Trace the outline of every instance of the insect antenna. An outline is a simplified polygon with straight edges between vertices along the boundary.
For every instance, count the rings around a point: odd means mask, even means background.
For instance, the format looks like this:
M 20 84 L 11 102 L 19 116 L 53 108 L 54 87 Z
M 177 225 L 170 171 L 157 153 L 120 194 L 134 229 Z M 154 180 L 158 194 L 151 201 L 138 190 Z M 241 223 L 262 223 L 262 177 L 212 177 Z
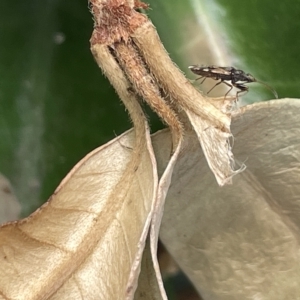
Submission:
M 276 99 L 278 99 L 278 95 L 276 91 L 277 90 L 275 90 L 270 86 L 264 82 L 257 80 L 254 81 L 257 82 L 263 85 L 269 89 L 274 95 Z

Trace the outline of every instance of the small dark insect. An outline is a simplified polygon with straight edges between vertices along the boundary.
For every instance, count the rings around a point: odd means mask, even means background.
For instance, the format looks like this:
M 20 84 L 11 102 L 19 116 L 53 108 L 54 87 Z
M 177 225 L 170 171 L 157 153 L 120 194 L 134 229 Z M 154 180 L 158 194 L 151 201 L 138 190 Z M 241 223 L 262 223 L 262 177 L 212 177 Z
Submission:
M 211 88 L 207 93 L 211 92 L 217 85 L 223 83 L 230 87 L 229 91 L 225 94 L 225 98 L 232 89 L 233 86 L 240 90 L 236 94 L 237 101 L 239 94 L 244 92 L 248 92 L 249 87 L 244 84 L 248 83 L 257 82 L 262 84 L 268 88 L 273 93 L 276 98 L 278 98 L 277 92 L 267 84 L 256 79 L 250 74 L 246 74 L 244 71 L 236 69 L 233 67 L 227 67 L 207 66 L 203 66 L 193 65 L 188 68 L 194 73 L 201 76 L 196 80 L 204 78 L 201 82 L 202 84 L 207 78 L 211 78 L 215 80 L 221 80 Z M 230 84 L 225 81 L 230 81 Z

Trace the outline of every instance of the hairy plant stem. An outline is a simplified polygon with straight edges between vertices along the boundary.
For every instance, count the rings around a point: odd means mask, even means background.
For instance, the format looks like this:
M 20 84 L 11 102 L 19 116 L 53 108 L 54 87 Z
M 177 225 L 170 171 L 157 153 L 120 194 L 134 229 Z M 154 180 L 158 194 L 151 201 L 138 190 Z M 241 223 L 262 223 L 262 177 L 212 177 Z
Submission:
M 92 50 L 95 56 L 96 45 L 106 46 L 119 68 L 107 66 L 105 72 L 108 77 L 118 77 L 117 72 L 122 72 L 124 76 L 120 80 L 127 80 L 132 91 L 143 98 L 170 128 L 173 142 L 172 154 L 176 152 L 177 146 L 182 145 L 183 135 L 185 131 L 193 130 L 196 134 L 207 161 L 220 186 L 230 183 L 233 176 L 243 170 L 234 170 L 234 160 L 229 141 L 231 134 L 230 130 L 232 101 L 224 100 L 216 104 L 206 98 L 196 89 L 171 60 L 163 46 L 153 25 L 144 14 L 139 13 L 136 9 L 145 8 L 145 4 L 138 1 L 120 0 L 90 0 L 92 5 L 91 9 L 94 16 L 95 23 L 94 30 L 91 40 Z M 128 108 L 128 100 L 123 94 L 118 94 Z M 135 110 L 128 110 L 134 123 L 135 122 Z M 117 91 L 120 83 L 111 81 Z M 134 124 L 135 130 L 139 124 Z
M 139 125 L 135 120 L 135 109 L 130 109 L 133 99 L 124 92 L 119 92 L 119 87 L 125 84 L 137 95 L 141 96 L 169 127 L 171 131 L 173 142 L 173 151 L 183 135 L 184 129 L 180 116 L 181 111 L 188 109 L 201 118 L 209 120 L 213 127 L 218 128 L 222 131 L 229 132 L 230 118 L 219 110 L 209 102 L 194 88 L 177 67 L 173 64 L 161 43 L 154 27 L 147 17 L 134 9 L 139 8 L 146 8 L 145 4 L 138 1 L 114 0 L 90 0 L 91 8 L 95 22 L 94 30 L 91 40 L 91 47 L 96 60 L 117 91 L 129 111 L 135 127 Z M 106 54 L 109 64 L 105 64 L 99 60 L 104 59 L 96 52 L 101 49 L 100 45 L 107 48 Z M 121 77 L 119 72 L 124 73 Z

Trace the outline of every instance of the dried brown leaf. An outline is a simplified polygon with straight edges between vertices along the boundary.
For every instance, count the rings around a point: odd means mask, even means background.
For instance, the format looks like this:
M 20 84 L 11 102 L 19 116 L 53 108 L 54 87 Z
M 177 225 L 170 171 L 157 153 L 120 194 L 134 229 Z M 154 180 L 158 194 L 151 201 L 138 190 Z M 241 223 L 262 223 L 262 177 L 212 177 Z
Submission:
M 247 169 L 235 177 L 233 186 L 218 187 L 208 167 L 203 154 L 199 153 L 195 140 L 191 137 L 186 137 L 186 145 L 175 168 L 171 186 L 167 197 L 164 216 L 161 229 L 161 237 L 164 244 L 180 266 L 192 281 L 204 299 L 220 299 L 224 300 L 243 299 L 299 299 L 300 253 L 299 248 L 300 226 L 299 190 L 300 166 L 300 118 L 300 100 L 287 99 L 254 104 L 243 108 L 233 118 L 232 130 L 235 137 L 233 151 L 238 161 L 247 165 Z M 155 136 L 154 142 L 158 160 L 163 149 L 161 145 L 166 133 Z M 158 161 L 159 165 L 164 162 Z
M 170 186 L 174 168 L 177 162 L 182 146 L 183 141 L 181 138 L 175 152 L 169 160 L 168 153 L 170 152 L 165 152 L 161 155 L 164 156 L 162 166 L 165 167 L 164 171 L 160 178 L 158 186 L 157 195 L 151 223 L 150 236 L 150 247 L 152 256 L 153 266 L 156 275 L 158 286 L 160 290 L 161 296 L 163 300 L 167 300 L 167 296 L 164 288 L 163 281 L 157 257 L 157 253 L 159 233 L 162 219 L 164 211 L 165 201 Z M 165 146 L 165 150 L 172 149 L 172 143 L 170 137 L 165 137 L 163 144 Z
M 123 299 L 136 288 L 142 253 L 151 219 L 152 210 L 157 188 L 156 169 L 152 154 L 146 148 L 136 151 L 126 147 L 133 147 L 134 134 L 131 132 L 95 150 L 78 163 L 63 181 L 49 201 L 27 219 L 5 225 L 0 229 L 0 299 Z

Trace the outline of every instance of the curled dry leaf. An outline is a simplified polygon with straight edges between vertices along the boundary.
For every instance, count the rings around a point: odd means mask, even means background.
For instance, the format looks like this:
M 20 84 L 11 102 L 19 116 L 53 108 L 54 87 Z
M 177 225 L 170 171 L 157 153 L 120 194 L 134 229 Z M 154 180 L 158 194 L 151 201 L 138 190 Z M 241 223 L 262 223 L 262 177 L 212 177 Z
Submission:
M 164 299 L 161 293 L 160 288 L 158 284 L 157 275 L 155 270 L 153 266 L 153 262 L 152 255 L 150 249 L 150 241 L 148 238 L 148 243 L 146 244 L 143 256 L 141 267 L 141 272 L 139 277 L 138 286 L 134 296 L 134 300 L 162 300 Z
M 94 151 L 77 164 L 64 180 L 47 203 L 26 219 L 17 222 L 9 223 L 1 227 L 0 234 L 0 299 L 101 299 L 124 299 L 129 294 L 133 295 L 137 282 L 142 253 L 151 219 L 152 208 L 156 193 L 157 174 L 152 154 L 144 148 L 139 151 L 132 150 L 134 134 L 132 132 Z
M 300 178 L 300 104 L 299 100 L 288 99 L 254 104 L 240 109 L 233 119 L 232 130 L 234 134 L 234 155 L 241 163 L 246 162 L 247 169 L 235 177 L 233 185 L 219 188 L 209 170 L 204 156 L 199 153 L 193 137 L 186 137 L 188 147 L 185 146 L 176 166 L 167 198 L 160 236 L 164 244 L 182 269 L 189 277 L 204 299 L 228 300 L 255 299 L 269 300 L 298 299 L 300 294 L 299 278 L 300 274 L 300 253 L 299 248 L 300 226 L 299 204 L 300 186 L 299 182 Z M 167 133 L 162 133 L 155 136 L 154 140 L 159 166 L 164 162 L 159 160 L 164 150 L 161 145 Z
M 10 183 L 6 177 L 0 173 L 0 224 L 8 221 L 17 219 L 19 215 L 21 208 L 21 207 L 14 194 Z
M 164 161 L 162 165 L 164 167 L 164 171 L 160 178 L 158 186 L 157 194 L 157 198 L 155 204 L 151 225 L 150 236 L 150 247 L 152 256 L 153 264 L 161 296 L 163 300 L 167 300 L 167 296 L 164 288 L 163 281 L 157 257 L 157 253 L 159 233 L 162 219 L 164 211 L 165 201 L 171 182 L 172 177 L 174 168 L 180 154 L 181 149 L 183 140 L 181 139 L 175 152 L 171 159 L 168 158 L 168 151 L 164 153 Z M 165 150 L 172 149 L 172 140 L 166 137 L 164 141 Z
M 232 177 L 243 170 L 243 167 L 235 171 L 234 168 L 234 160 L 229 141 L 231 137 L 231 133 L 221 131 L 217 128 L 213 127 L 207 120 L 201 119 L 191 111 L 187 111 L 188 116 L 199 141 L 202 147 L 202 150 L 206 158 L 208 164 L 213 173 L 214 174 L 219 185 L 222 186 L 226 184 L 232 183 Z

